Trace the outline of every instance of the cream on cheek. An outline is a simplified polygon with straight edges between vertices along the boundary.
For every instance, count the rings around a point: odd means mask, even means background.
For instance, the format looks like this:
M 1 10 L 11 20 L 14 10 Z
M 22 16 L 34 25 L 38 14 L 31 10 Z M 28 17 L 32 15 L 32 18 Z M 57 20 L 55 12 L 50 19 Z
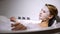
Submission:
M 38 17 L 42 20 L 47 19 L 50 14 L 48 7 L 44 6 L 46 7 L 43 7 L 41 13 L 42 13 L 41 16 Z M 45 11 L 45 12 L 44 13 L 44 11 Z

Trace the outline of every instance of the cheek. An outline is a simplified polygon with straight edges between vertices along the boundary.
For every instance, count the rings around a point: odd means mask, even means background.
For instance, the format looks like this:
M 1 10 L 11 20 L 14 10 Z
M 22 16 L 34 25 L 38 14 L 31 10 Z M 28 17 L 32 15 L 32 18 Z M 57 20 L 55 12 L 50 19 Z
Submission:
M 43 14 L 42 17 L 48 18 L 48 14 Z
M 43 19 L 44 19 L 48 18 L 48 14 L 42 13 L 44 14 L 41 14 L 40 18 Z

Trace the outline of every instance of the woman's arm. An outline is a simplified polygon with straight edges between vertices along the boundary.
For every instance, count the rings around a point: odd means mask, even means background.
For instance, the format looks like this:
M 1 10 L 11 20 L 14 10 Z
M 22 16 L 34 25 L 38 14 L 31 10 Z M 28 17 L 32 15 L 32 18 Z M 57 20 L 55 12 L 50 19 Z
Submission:
M 26 27 L 22 24 L 17 22 L 18 23 L 12 24 L 12 27 L 15 27 L 11 29 L 14 31 L 21 30 L 26 30 L 28 28 Z
M 13 26 L 12 30 L 26 30 L 28 28 L 24 26 L 24 25 L 17 21 L 15 17 L 11 17 L 10 20 L 10 21 L 13 22 L 11 25 L 12 28 Z M 14 23 L 14 24 L 13 25 L 13 23 Z

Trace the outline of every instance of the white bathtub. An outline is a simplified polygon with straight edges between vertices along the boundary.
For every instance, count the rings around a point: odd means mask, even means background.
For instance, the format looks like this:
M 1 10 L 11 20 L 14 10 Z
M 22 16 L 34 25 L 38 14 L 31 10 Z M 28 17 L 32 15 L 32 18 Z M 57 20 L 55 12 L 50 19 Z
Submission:
M 23 33 L 27 32 L 31 32 L 42 31 L 51 30 L 60 28 L 60 23 L 56 24 L 54 28 L 54 26 L 45 28 L 40 28 L 42 29 L 35 27 L 31 27 L 33 28 L 25 30 L 15 31 L 11 31 L 11 24 L 9 20 L 10 19 L 3 19 L 4 23 L 3 21 L 2 23 L 0 18 L 0 25 L 3 25 L 1 26 L 0 27 L 0 33 L 21 33 L 25 32 Z M 40 23 L 40 21 L 28 20 L 17 20 L 19 21 L 23 24 L 24 22 L 25 27 L 28 22 L 29 25 L 27 26 L 34 26 L 30 24 L 32 23 L 33 24 L 34 24 Z

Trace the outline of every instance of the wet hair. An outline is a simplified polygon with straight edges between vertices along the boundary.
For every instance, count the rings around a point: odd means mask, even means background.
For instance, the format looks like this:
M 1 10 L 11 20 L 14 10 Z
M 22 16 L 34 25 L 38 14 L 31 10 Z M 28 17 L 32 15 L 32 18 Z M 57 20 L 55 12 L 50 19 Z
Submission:
M 58 16 L 58 11 L 56 7 L 53 5 L 49 4 L 45 4 L 45 6 L 47 6 L 50 12 L 51 13 L 49 14 L 54 16 L 49 20 L 48 27 L 52 26 L 52 25 L 56 19 L 57 14 Z

